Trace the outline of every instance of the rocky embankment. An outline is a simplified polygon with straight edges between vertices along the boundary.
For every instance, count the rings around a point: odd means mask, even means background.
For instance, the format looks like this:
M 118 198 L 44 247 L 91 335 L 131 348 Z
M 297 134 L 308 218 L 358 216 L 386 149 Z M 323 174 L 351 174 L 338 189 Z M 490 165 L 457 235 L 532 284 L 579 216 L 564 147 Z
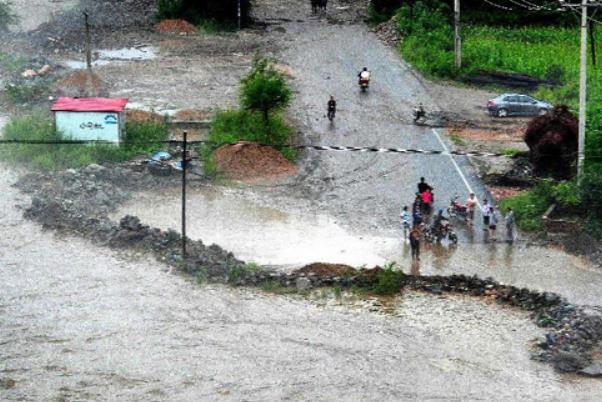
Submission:
M 206 246 L 199 240 L 188 240 L 188 258 L 184 259 L 181 253 L 181 235 L 173 230 L 165 231 L 142 224 L 137 217 L 129 215 L 114 223 L 108 216 L 118 205 L 127 200 L 133 191 L 152 188 L 159 190 L 179 185 L 179 178 L 173 176 L 159 177 L 149 174 L 143 167 L 132 165 L 106 167 L 91 165 L 83 169 L 49 173 L 36 173 L 23 176 L 15 185 L 22 191 L 32 195 L 32 205 L 25 210 L 25 216 L 49 229 L 79 235 L 94 242 L 113 248 L 135 250 L 151 253 L 160 260 L 201 279 L 213 282 L 228 283 L 239 286 L 259 286 L 269 283 L 302 291 L 321 287 L 360 288 L 370 291 L 381 280 L 382 268 L 356 270 L 352 267 L 315 265 L 291 272 L 270 271 L 247 265 L 217 245 Z M 550 330 L 537 345 L 538 351 L 533 354 L 534 359 L 551 362 L 557 370 L 596 376 L 602 375 L 600 364 L 593 361 L 593 354 L 599 352 L 602 339 L 602 317 L 586 313 L 582 308 L 571 304 L 556 294 L 503 285 L 493 280 L 462 275 L 440 276 L 403 276 L 402 292 L 404 287 L 438 294 L 449 292 L 488 298 L 499 304 L 514 306 L 529 311 L 536 324 Z

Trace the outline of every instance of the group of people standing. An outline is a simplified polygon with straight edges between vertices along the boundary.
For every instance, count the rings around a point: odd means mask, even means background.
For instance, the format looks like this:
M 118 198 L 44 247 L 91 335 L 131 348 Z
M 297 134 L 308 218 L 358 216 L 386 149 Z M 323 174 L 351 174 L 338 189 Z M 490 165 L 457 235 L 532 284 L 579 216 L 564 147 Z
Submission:
M 433 188 L 426 182 L 423 176 L 417 186 L 418 190 L 410 212 L 407 206 L 403 206 L 401 212 L 401 216 L 404 238 L 409 240 L 411 251 L 412 260 L 420 260 L 421 225 L 432 212 L 433 208 L 434 200 Z M 485 198 L 480 209 L 483 221 L 483 228 L 486 232 L 486 239 L 492 241 L 497 241 L 496 235 L 499 219 L 499 211 Z M 467 223 L 470 228 L 474 227 L 475 213 L 479 205 L 478 201 L 474 193 L 470 192 L 465 204 L 466 212 L 466 219 Z M 507 240 L 511 245 L 514 240 L 514 213 L 509 207 L 504 217 Z M 443 218 L 443 211 L 441 208 L 437 214 L 437 218 Z

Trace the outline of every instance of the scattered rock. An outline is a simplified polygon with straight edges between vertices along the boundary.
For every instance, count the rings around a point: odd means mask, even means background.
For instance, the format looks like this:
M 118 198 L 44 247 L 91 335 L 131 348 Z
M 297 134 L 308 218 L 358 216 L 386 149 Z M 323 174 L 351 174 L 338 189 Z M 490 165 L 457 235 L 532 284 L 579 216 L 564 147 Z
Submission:
M 588 362 L 583 356 L 573 352 L 560 351 L 552 357 L 552 362 L 557 370 L 564 372 L 573 372 L 578 371 L 582 369 L 587 366 Z
M 34 77 L 38 75 L 36 71 L 32 69 L 28 69 L 24 71 L 22 71 L 24 72 L 20 75 L 25 78 L 29 78 Z
M 295 284 L 296 287 L 298 291 L 304 291 L 310 289 L 312 284 L 310 280 L 304 277 L 300 277 L 296 279 Z
M 16 381 L 10 378 L 0 378 L 0 388 L 3 389 L 10 389 L 15 387 L 16 383 Z
M 592 377 L 602 377 L 602 363 L 595 363 L 586 367 L 578 372 L 580 374 Z

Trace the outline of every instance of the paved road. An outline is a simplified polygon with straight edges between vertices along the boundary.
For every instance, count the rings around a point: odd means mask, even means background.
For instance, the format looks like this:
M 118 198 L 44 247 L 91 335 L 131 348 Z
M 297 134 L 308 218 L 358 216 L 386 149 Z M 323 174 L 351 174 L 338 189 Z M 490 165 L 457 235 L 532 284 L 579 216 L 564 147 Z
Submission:
M 402 61 L 395 50 L 383 44 L 362 26 L 334 25 L 321 21 L 311 20 L 302 24 L 294 22 L 283 25 L 294 39 L 281 56 L 294 70 L 294 86 L 297 92 L 293 108 L 297 119 L 305 128 L 306 141 L 322 145 L 368 146 L 442 150 L 448 146 L 443 132 L 411 124 L 411 112 L 420 100 L 429 112 L 437 109 L 436 100 L 432 99 L 413 71 Z M 456 164 L 461 167 L 462 174 L 449 156 L 441 156 L 311 151 L 306 156 L 304 192 L 308 191 L 354 228 L 392 228 L 398 225 L 399 208 L 402 203 L 411 205 L 419 177 L 424 176 L 435 189 L 436 207 L 446 208 L 451 195 L 458 193 L 463 199 L 467 196 L 469 185 L 482 200 L 484 189 L 472 173 L 464 157 L 456 157 Z M 364 65 L 372 71 L 372 83 L 367 93 L 360 93 L 356 79 L 357 73 Z M 324 116 L 326 101 L 331 94 L 338 99 L 338 113 L 333 125 Z

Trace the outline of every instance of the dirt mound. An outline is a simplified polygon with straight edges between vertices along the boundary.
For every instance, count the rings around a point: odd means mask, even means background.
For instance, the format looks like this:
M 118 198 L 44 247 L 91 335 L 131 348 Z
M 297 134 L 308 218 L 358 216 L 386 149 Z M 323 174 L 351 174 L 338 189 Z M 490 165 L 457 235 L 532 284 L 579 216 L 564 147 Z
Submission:
M 347 265 L 339 264 L 317 263 L 312 263 L 301 268 L 295 271 L 296 273 L 313 274 L 319 277 L 346 276 L 352 275 L 356 275 L 358 271 L 352 267 Z
M 399 42 L 401 40 L 401 36 L 398 30 L 398 24 L 397 17 L 395 16 L 389 20 L 378 25 L 374 29 L 376 36 L 382 41 L 391 46 L 396 46 Z
M 147 111 L 138 109 L 132 109 L 126 111 L 126 117 L 127 121 L 132 122 L 139 122 L 137 123 L 148 122 L 161 123 L 165 120 L 164 116 L 157 113 Z
M 296 172 L 296 167 L 279 152 L 273 148 L 268 146 L 264 146 L 250 142 L 240 142 L 234 145 L 225 145 L 217 149 L 214 154 L 214 158 L 219 172 L 231 179 L 242 180 L 244 181 L 262 178 L 273 178 L 291 175 Z
M 159 33 L 166 34 L 184 34 L 193 33 L 197 32 L 197 28 L 193 25 L 185 20 L 177 19 L 167 19 L 169 20 L 164 20 L 158 23 L 154 26 L 155 31 Z
M 107 93 L 105 83 L 93 72 L 86 70 L 79 70 L 65 77 L 57 83 L 57 89 L 62 95 L 72 97 L 90 97 L 107 96 Z
M 178 111 L 175 115 L 175 120 L 186 121 L 197 121 L 210 120 L 213 114 L 209 111 L 197 109 L 185 109 Z

